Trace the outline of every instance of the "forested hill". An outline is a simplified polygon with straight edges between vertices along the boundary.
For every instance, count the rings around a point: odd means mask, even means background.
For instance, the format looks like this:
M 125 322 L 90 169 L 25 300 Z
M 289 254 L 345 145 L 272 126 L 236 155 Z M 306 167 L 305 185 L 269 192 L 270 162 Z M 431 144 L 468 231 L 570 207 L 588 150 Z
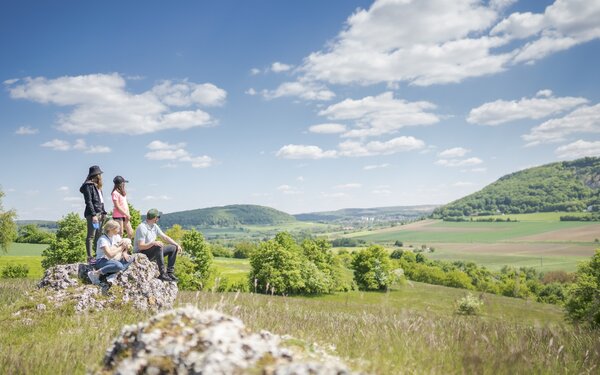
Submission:
M 217 226 L 222 227 L 230 227 L 240 225 L 273 225 L 297 220 L 294 217 L 286 213 L 267 207 L 256 205 L 228 205 L 228 206 L 199 209 L 169 213 L 161 216 L 160 223 L 161 227 L 168 228 L 175 224 L 178 224 L 185 228 Z
M 472 215 L 485 215 L 503 213 L 524 213 L 537 212 L 568 211 L 572 212 L 585 210 L 591 205 L 597 210 L 600 206 L 600 158 L 587 157 L 578 160 L 552 163 L 524 170 L 507 175 L 477 192 L 455 201 L 437 209 L 433 212 L 433 217 L 452 217 Z

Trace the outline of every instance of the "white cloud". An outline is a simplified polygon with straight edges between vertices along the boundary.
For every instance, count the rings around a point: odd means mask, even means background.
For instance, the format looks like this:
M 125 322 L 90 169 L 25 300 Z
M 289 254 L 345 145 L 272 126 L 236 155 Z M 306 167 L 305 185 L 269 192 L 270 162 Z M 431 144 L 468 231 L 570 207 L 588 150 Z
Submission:
M 305 180 L 303 176 L 299 176 L 295 179 L 300 182 L 304 182 Z
M 283 97 L 298 97 L 305 100 L 312 100 L 325 101 L 330 100 L 335 97 L 335 94 L 325 86 L 319 83 L 306 81 L 297 81 L 293 82 L 284 82 L 276 90 L 263 90 L 262 95 L 268 100 Z
M 165 195 L 154 196 L 152 195 L 148 195 L 143 198 L 144 201 L 165 201 L 172 200 L 172 197 Z
M 392 193 L 390 190 L 386 189 L 375 189 L 371 191 L 372 194 L 382 196 L 388 196 L 392 194 Z
M 460 167 L 477 165 L 483 163 L 482 159 L 475 157 L 471 157 L 473 158 L 461 159 L 441 159 L 436 161 L 435 164 L 442 166 L 449 167 Z
M 569 135 L 577 133 L 600 133 L 600 103 L 593 106 L 583 106 L 576 109 L 563 117 L 549 120 L 531 129 L 530 133 L 522 136 L 523 139 L 528 142 L 527 146 L 531 146 L 543 143 L 550 143 L 564 141 Z
M 333 150 L 327 151 L 323 151 L 320 147 L 312 145 L 301 145 L 289 144 L 284 146 L 275 154 L 279 157 L 289 159 L 314 159 L 333 158 L 337 156 L 337 152 Z
M 342 192 L 337 192 L 331 193 L 321 192 L 321 196 L 324 198 L 331 198 L 338 199 L 349 198 L 350 196 L 349 194 Z
M 555 151 L 555 153 L 559 159 L 574 159 L 591 156 L 600 156 L 600 141 L 594 141 L 590 142 L 582 140 L 578 140 L 570 144 L 558 147 Z
M 271 70 L 276 73 L 288 71 L 293 68 L 291 67 L 293 66 L 279 62 L 274 62 L 271 66 Z
M 513 13 L 501 19 L 512 0 L 494 0 L 487 3 L 479 0 L 421 0 L 417 1 L 377 0 L 367 9 L 359 9 L 346 20 L 344 27 L 334 40 L 328 42 L 324 48 L 307 56 L 298 70 L 304 79 L 335 84 L 368 84 L 406 82 L 416 85 L 427 85 L 459 82 L 467 78 L 499 73 L 519 63 L 526 63 L 540 59 L 550 54 L 600 37 L 600 5 L 599 1 L 579 0 L 559 0 L 545 9 L 544 13 Z
M 339 150 L 338 154 L 341 156 L 355 157 L 381 155 L 386 155 L 421 149 L 425 146 L 424 142 L 411 136 L 402 136 L 383 142 L 375 141 L 364 143 L 353 141 L 346 141 L 339 144 Z
M 166 81 L 160 82 L 148 91 L 138 94 L 127 91 L 125 79 L 118 73 L 111 74 L 96 74 L 80 76 L 67 76 L 49 80 L 45 77 L 25 78 L 6 84 L 12 98 L 28 100 L 41 103 L 73 108 L 70 112 L 61 114 L 57 121 L 57 128 L 64 132 L 77 134 L 100 133 L 143 134 L 170 129 L 188 129 L 194 127 L 214 125 L 216 123 L 209 114 L 195 107 L 202 106 L 210 107 L 222 105 L 226 97 L 225 91 L 210 83 L 198 84 L 184 80 L 180 82 Z M 188 110 L 174 109 L 181 107 L 192 107 Z
M 285 185 L 285 184 L 277 187 L 277 190 L 284 194 L 289 195 L 294 195 L 303 194 L 303 192 L 289 185 Z
M 62 186 L 58 188 L 57 191 L 61 192 L 65 193 L 63 192 L 67 192 L 69 191 L 69 187 L 65 186 Z
M 468 152 L 469 154 L 470 150 L 460 147 L 454 147 L 456 148 L 447 149 L 439 153 L 440 158 L 459 158 L 465 156 Z
M 185 148 L 186 144 L 184 143 L 171 144 L 157 140 L 155 140 L 148 144 L 146 147 L 152 151 L 145 153 L 146 159 L 153 160 L 168 160 L 174 162 L 190 163 L 193 168 L 205 168 L 215 165 L 215 160 L 210 157 L 205 155 L 201 156 L 192 156 Z M 169 163 L 166 167 L 173 168 L 177 164 Z
M 427 111 L 436 108 L 434 104 L 425 101 L 415 102 L 409 102 L 399 99 L 394 99 L 392 92 L 386 92 L 376 96 L 368 96 L 358 100 L 348 99 L 330 106 L 320 111 L 319 115 L 324 116 L 331 120 L 349 120 L 354 122 L 356 127 L 342 135 L 346 137 L 357 137 L 378 136 L 395 132 L 402 128 L 407 126 L 430 125 L 439 122 L 438 116 Z
M 309 127 L 309 131 L 313 133 L 324 134 L 331 134 L 342 133 L 346 131 L 346 126 L 342 124 L 330 123 L 323 123 L 325 124 L 320 124 L 311 126 Z
M 20 126 L 15 132 L 15 134 L 20 135 L 33 135 L 38 133 L 40 131 L 36 128 L 33 128 L 29 126 Z
M 358 183 L 348 183 L 346 184 L 342 184 L 334 186 L 335 189 L 354 189 L 361 188 L 362 186 L 362 184 Z
M 68 197 L 64 197 L 63 200 L 69 202 L 80 202 L 82 201 L 82 197 L 76 197 L 66 196 Z
M 260 74 L 261 70 L 257 68 L 253 68 L 250 70 L 250 74 L 252 75 L 256 75 Z
M 382 163 L 384 164 L 371 165 L 367 165 L 363 167 L 363 170 L 371 170 L 385 168 L 389 167 L 391 165 L 388 163 Z
M 53 139 L 53 140 L 41 144 L 42 147 L 45 147 L 50 148 L 56 151 L 67 151 L 71 149 L 71 147 L 70 143 L 64 140 L 57 139 Z
M 254 96 L 258 94 L 258 92 L 253 88 L 249 88 L 249 89 L 245 91 L 245 93 L 251 96 Z
M 511 101 L 499 100 L 484 104 L 471 110 L 467 119 L 469 123 L 494 126 L 517 120 L 528 119 L 538 119 L 564 112 L 572 109 L 580 105 L 587 103 L 587 99 L 579 97 L 552 97 L 552 91 L 548 90 L 540 90 L 534 98 L 523 98 L 517 101 L 515 100 Z

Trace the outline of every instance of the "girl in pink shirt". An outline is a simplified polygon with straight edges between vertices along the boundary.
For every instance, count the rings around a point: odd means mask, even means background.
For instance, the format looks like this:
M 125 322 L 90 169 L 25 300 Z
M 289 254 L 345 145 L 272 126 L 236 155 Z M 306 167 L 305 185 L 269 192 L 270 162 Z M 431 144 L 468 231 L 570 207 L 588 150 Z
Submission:
M 120 223 L 120 234 L 122 237 L 124 229 L 127 231 L 127 237 L 131 239 L 133 238 L 133 230 L 130 221 L 131 218 L 127 201 L 126 196 L 125 184 L 129 182 L 121 176 L 117 176 L 113 179 L 114 187 L 111 194 L 114 207 L 113 212 L 113 219 Z

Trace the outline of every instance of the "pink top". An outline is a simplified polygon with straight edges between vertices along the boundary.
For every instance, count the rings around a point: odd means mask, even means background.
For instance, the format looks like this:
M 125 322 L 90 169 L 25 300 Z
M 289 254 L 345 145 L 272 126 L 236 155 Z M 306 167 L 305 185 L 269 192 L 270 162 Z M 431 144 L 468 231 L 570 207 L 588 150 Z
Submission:
M 129 209 L 126 197 L 122 195 L 117 191 L 119 190 L 116 190 L 112 192 L 112 198 L 114 206 L 113 213 L 113 218 L 122 218 L 129 215 Z M 117 204 L 125 209 L 125 212 L 120 211 L 117 207 Z

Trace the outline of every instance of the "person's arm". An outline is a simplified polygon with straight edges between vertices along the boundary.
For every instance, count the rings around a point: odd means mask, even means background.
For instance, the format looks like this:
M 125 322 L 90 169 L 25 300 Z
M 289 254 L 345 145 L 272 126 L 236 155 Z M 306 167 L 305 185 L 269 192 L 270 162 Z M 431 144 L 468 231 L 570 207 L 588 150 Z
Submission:
M 146 244 L 143 238 L 138 241 L 138 248 L 141 252 L 142 251 L 146 250 L 154 246 L 157 246 L 162 247 L 163 244 L 161 242 L 157 241 L 152 241 Z
M 182 247 L 180 245 L 167 235 L 161 232 L 160 237 L 161 235 L 161 238 L 170 244 L 176 246 L 177 251 L 182 251 Z
M 109 246 L 111 245 L 105 246 L 102 247 L 102 248 L 107 259 L 112 259 L 116 257 L 121 258 L 117 255 L 120 255 L 123 251 L 123 247 L 115 244 L 116 245 Z

